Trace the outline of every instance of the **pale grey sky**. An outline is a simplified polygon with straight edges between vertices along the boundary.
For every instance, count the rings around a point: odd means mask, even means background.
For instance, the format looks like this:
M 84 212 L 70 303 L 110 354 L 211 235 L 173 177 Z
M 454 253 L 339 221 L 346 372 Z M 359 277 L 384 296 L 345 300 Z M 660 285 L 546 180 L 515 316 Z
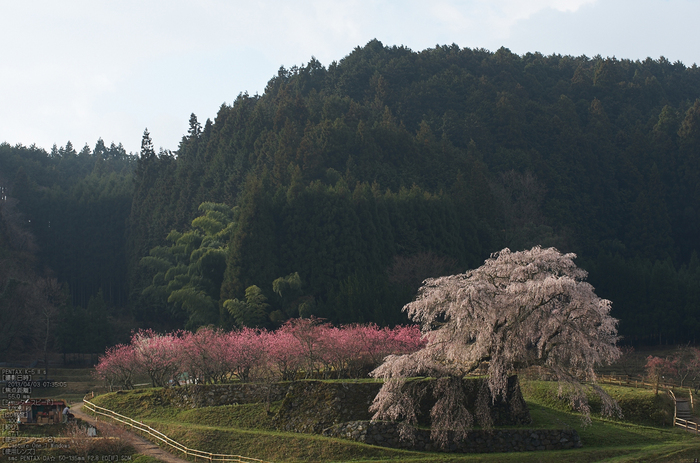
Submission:
M 214 117 L 222 103 L 231 103 L 240 92 L 262 93 L 268 80 L 283 66 L 303 65 L 314 55 L 325 67 L 376 37 L 386 45 L 404 45 L 417 51 L 443 43 L 495 51 L 503 45 L 516 53 L 536 52 L 638 59 L 665 57 L 689 65 L 700 62 L 700 35 L 696 21 L 700 18 L 700 0 L 462 0 L 402 1 L 264 0 L 243 2 L 236 0 L 123 0 L 119 2 L 100 0 L 0 0 L 0 57 L 0 142 L 39 146 L 49 150 L 54 143 L 60 146 L 70 140 L 78 151 L 86 142 L 92 149 L 98 138 L 123 144 L 128 151 L 138 152 L 143 129 L 149 127 L 155 146 L 174 150 L 187 128 L 190 113 L 194 112 L 201 122 Z

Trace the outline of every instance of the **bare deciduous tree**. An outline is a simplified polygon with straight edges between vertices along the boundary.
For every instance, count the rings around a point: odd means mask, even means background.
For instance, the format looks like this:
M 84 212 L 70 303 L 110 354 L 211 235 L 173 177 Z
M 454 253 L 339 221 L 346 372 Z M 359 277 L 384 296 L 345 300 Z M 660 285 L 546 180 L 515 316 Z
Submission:
M 492 402 L 506 395 L 509 375 L 529 366 L 543 366 L 560 380 L 561 392 L 566 391 L 573 407 L 581 411 L 588 418 L 590 411 L 582 381 L 590 381 L 591 387 L 601 396 L 604 413 L 619 412 L 619 406 L 596 384 L 595 365 L 611 363 L 621 355 L 617 343 L 617 320 L 610 316 L 611 302 L 597 297 L 592 286 L 584 281 L 588 273 L 574 265 L 575 254 L 563 254 L 553 248 L 545 249 L 536 247 L 528 251 L 512 252 L 507 248 L 493 255 L 478 269 L 462 274 L 426 280 L 415 301 L 404 307 L 410 318 L 421 325 L 427 344 L 423 349 L 411 354 L 388 356 L 382 365 L 372 372 L 373 377 L 384 378 L 384 385 L 373 402 L 374 419 L 403 420 L 402 436 L 410 436 L 409 426 L 416 423 L 414 400 L 407 396 L 406 379 L 410 377 L 429 376 L 438 378 L 444 400 L 438 400 L 430 415 L 441 418 L 438 425 L 433 420 L 432 433 L 434 439 L 446 445 L 448 431 L 454 432 L 455 440 L 465 436 L 472 418 L 462 403 L 460 392 L 451 390 L 462 385 L 461 381 L 447 381 L 440 378 L 459 379 L 483 366 L 488 376 L 486 394 Z M 477 415 L 485 408 L 477 403 Z

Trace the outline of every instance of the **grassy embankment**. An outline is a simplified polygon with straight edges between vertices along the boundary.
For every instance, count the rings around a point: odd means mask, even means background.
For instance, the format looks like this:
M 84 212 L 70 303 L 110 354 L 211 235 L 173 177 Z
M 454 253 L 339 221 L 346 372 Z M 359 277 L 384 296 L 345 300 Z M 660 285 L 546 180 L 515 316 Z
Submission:
M 512 454 L 464 455 L 412 452 L 375 447 L 338 439 L 330 439 L 312 435 L 276 432 L 272 427 L 271 418 L 260 405 L 243 405 L 183 410 L 158 404 L 156 389 L 147 389 L 120 394 L 108 394 L 95 399 L 99 404 L 145 422 L 193 448 L 244 455 L 272 461 L 404 461 L 429 462 L 562 461 L 580 462 L 601 461 L 679 461 L 700 458 L 700 438 L 669 428 L 672 411 L 670 401 L 661 393 L 657 399 L 650 390 L 605 386 L 621 405 L 625 416 L 624 420 L 607 420 L 594 415 L 591 426 L 583 427 L 579 416 L 569 410 L 565 403 L 556 398 L 556 384 L 522 380 L 524 394 L 533 418 L 532 428 L 575 428 L 580 433 L 584 448 L 569 451 L 533 452 Z M 66 381 L 66 387 L 36 390 L 34 396 L 66 399 L 71 402 L 80 401 L 86 392 L 105 390 L 91 375 L 92 369 L 55 369 L 51 376 L 54 381 Z M 133 455 L 134 461 L 150 463 L 147 457 Z M 594 413 L 598 403 L 592 399 Z
M 101 396 L 94 399 L 97 404 L 142 421 L 190 447 L 208 451 L 242 455 L 272 461 L 395 461 L 436 462 L 578 462 L 611 461 L 621 462 L 694 460 L 700 456 L 700 438 L 668 426 L 672 411 L 671 401 L 664 395 L 654 396 L 653 391 L 621 387 L 605 387 L 618 400 L 625 414 L 625 420 L 604 419 L 594 412 L 600 407 L 596 400 L 592 400 L 594 415 L 590 426 L 583 426 L 580 415 L 570 411 L 566 403 L 556 398 L 556 384 L 536 381 L 523 381 L 523 393 L 530 407 L 533 423 L 527 428 L 575 428 L 579 433 L 583 443 L 583 449 L 560 451 L 469 455 L 403 451 L 365 445 L 345 440 L 324 438 L 314 435 L 278 432 L 272 427 L 272 416 L 267 414 L 261 404 L 198 408 L 185 410 L 163 404 L 155 388 Z M 277 410 L 273 404 L 272 414 Z

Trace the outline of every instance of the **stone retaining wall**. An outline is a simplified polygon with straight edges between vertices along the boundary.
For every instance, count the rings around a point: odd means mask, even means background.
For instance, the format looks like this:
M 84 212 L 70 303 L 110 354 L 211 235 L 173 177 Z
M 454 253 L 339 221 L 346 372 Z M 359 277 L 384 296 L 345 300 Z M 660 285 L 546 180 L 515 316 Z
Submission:
M 457 443 L 451 443 L 448 449 L 442 449 L 430 439 L 430 430 L 416 430 L 414 442 L 403 441 L 399 439 L 396 423 L 361 421 L 354 421 L 336 425 L 324 430 L 323 435 L 327 437 L 335 437 L 348 439 L 368 444 L 394 448 L 430 451 L 442 451 L 468 453 L 512 452 L 520 451 L 557 450 L 576 448 L 581 447 L 580 437 L 575 430 L 545 430 L 511 429 L 477 430 L 470 431 L 467 438 Z
M 333 382 L 311 381 L 296 381 L 291 384 L 277 414 L 273 418 L 273 426 L 282 431 L 312 433 L 320 434 L 324 429 L 334 425 L 355 420 L 368 420 L 373 416 L 369 411 L 369 407 L 381 387 L 381 383 L 369 382 Z
M 414 442 L 400 441 L 396 422 L 370 422 L 369 406 L 382 385 L 375 382 L 342 382 L 296 381 L 269 384 L 259 383 L 238 383 L 223 385 L 190 385 L 179 387 L 163 388 L 156 398 L 158 404 L 171 404 L 181 408 L 195 408 L 226 405 L 283 401 L 278 412 L 272 420 L 278 430 L 322 434 L 329 437 L 338 437 L 374 445 L 403 449 L 473 453 L 502 452 L 567 449 L 581 447 L 580 439 L 575 430 L 534 430 L 520 429 L 472 430 L 466 439 L 443 450 L 430 439 L 430 430 L 416 429 Z M 530 422 L 529 412 L 522 399 L 516 377 L 509 380 L 508 401 L 496 404 L 491 411 L 494 424 L 504 426 Z M 427 415 L 431 404 L 430 400 L 422 400 L 421 405 Z M 478 390 L 478 382 L 468 385 L 468 392 Z M 408 387 L 416 387 L 417 383 Z
M 273 420 L 273 426 L 282 431 L 313 433 L 320 433 L 325 429 L 338 424 L 354 421 L 371 420 L 373 413 L 369 413 L 369 407 L 382 386 L 380 382 L 328 382 L 311 380 L 290 382 L 286 396 Z M 517 377 L 511 377 L 508 381 L 506 401 L 498 400 L 490 406 L 490 422 L 495 426 L 511 426 L 526 425 L 531 422 L 529 411 L 521 393 Z M 427 380 L 411 381 L 405 386 L 414 397 L 423 397 L 419 401 L 419 425 L 430 426 L 429 418 L 431 409 L 436 400 L 432 392 L 432 380 Z M 482 388 L 483 379 L 473 378 L 464 381 L 465 394 L 468 402 L 467 406 L 472 414 L 476 414 L 475 405 L 479 392 Z
M 202 407 L 265 402 L 269 399 L 271 402 L 280 401 L 285 397 L 290 383 L 274 383 L 270 384 L 250 383 L 235 383 L 226 385 L 190 385 L 163 389 L 163 398 L 169 403 L 181 408 L 198 408 Z

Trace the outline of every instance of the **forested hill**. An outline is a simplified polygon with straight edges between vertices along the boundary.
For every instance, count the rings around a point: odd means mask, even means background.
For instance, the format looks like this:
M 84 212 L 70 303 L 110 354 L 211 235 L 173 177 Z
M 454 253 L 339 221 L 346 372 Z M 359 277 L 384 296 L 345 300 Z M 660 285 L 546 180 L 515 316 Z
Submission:
M 116 333 L 128 334 L 130 325 L 119 320 L 127 312 L 126 263 L 124 256 L 125 228 L 132 201 L 133 175 L 136 157 L 128 155 L 121 144 L 108 146 L 100 138 L 93 149 L 86 146 L 77 152 L 70 142 L 60 149 L 55 146 L 50 153 L 35 147 L 0 145 L 0 354 L 8 349 L 23 352 L 60 349 L 65 352 L 98 352 L 111 343 L 122 340 Z
M 276 326 L 290 317 L 313 314 L 338 322 L 400 323 L 405 320 L 399 308 L 411 299 L 423 278 L 475 268 L 491 253 L 505 247 L 518 250 L 539 244 L 577 253 L 599 295 L 611 299 L 623 335 L 631 342 L 693 342 L 700 329 L 700 264 L 697 254 L 700 232 L 700 69 L 662 59 L 640 61 L 533 54 L 518 56 L 503 48 L 494 52 L 446 46 L 418 52 L 373 41 L 324 68 L 315 58 L 302 68 L 280 69 L 261 96 L 242 94 L 202 126 L 194 115 L 177 151 L 155 153 L 147 132 L 135 170 L 124 243 L 116 244 L 115 268 L 125 268 L 128 279 L 108 282 L 129 294 L 129 305 L 140 324 L 193 329 L 206 324 Z M 6 156 L 23 158 L 22 149 L 5 146 L 0 151 L 0 168 L 25 215 L 39 215 L 39 199 L 52 186 L 35 176 L 33 164 L 23 160 L 23 173 L 6 170 Z M 46 261 L 73 287 L 83 281 L 58 255 Z M 97 227 L 94 236 L 112 240 Z M 106 281 L 94 283 L 106 295 Z

